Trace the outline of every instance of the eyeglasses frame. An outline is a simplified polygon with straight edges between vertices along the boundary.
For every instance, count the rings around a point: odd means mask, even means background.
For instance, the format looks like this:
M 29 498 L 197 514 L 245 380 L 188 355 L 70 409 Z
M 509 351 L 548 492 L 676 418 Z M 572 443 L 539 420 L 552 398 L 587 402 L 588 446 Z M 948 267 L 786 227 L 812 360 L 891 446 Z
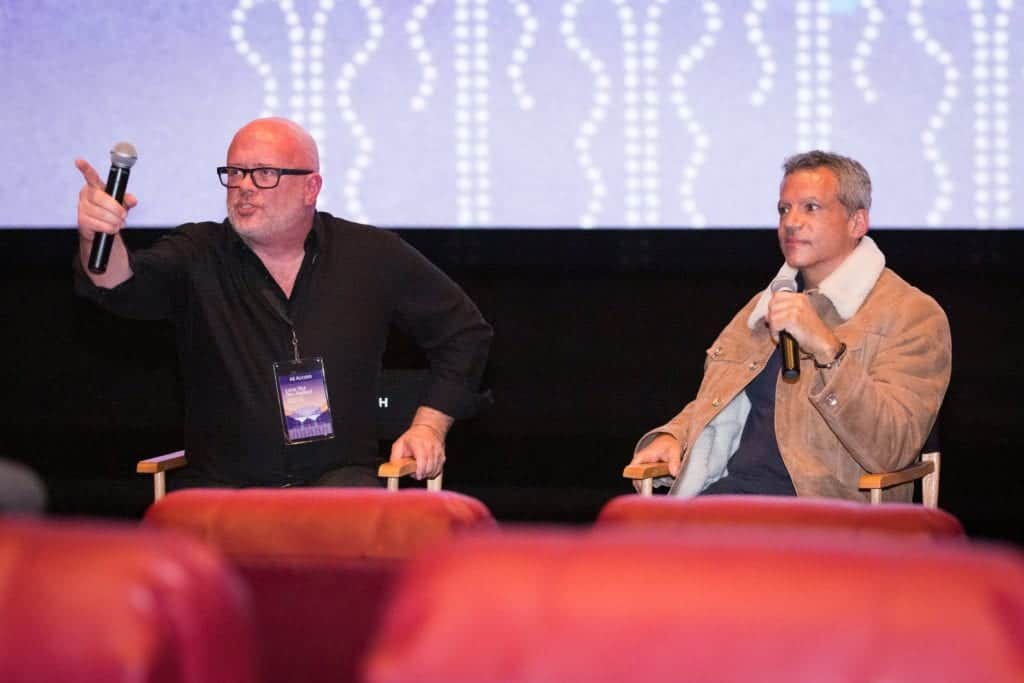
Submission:
M 247 175 L 249 176 L 254 186 L 259 189 L 274 189 L 279 185 L 281 177 L 286 175 L 293 176 L 309 175 L 316 172 L 312 170 L 281 168 L 265 166 L 261 166 L 250 168 L 245 168 L 234 166 L 221 166 L 216 169 L 219 181 L 225 188 L 232 189 L 237 189 L 240 185 L 229 186 L 224 178 L 224 174 L 233 169 L 241 172 L 241 178 L 239 182 L 243 181 Z M 276 172 L 276 181 L 273 185 L 267 186 L 260 185 L 256 180 L 255 171 L 271 170 Z

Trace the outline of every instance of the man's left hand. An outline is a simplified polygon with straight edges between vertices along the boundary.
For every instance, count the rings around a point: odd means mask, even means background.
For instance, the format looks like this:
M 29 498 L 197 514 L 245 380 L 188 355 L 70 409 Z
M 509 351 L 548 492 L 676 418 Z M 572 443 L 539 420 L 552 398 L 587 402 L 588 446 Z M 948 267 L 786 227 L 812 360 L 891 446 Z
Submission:
M 445 436 L 452 423 L 452 418 L 441 412 L 422 405 L 417 411 L 411 426 L 395 441 L 391 449 L 390 460 L 394 462 L 406 458 L 413 458 L 417 464 L 415 476 L 416 480 L 431 479 L 441 474 L 445 460 Z

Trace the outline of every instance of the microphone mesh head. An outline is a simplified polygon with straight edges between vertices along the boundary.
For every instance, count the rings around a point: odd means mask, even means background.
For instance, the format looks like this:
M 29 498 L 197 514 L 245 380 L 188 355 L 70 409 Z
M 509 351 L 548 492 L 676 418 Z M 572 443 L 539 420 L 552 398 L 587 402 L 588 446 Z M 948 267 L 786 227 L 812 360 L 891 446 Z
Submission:
M 131 143 L 122 141 L 115 144 L 111 150 L 111 164 L 119 168 L 126 169 L 130 169 L 135 163 L 138 157 L 136 149 Z
M 770 287 L 770 292 L 775 293 L 780 291 L 793 292 L 797 292 L 797 286 L 795 280 L 791 279 L 779 279 L 774 281 L 773 281 Z

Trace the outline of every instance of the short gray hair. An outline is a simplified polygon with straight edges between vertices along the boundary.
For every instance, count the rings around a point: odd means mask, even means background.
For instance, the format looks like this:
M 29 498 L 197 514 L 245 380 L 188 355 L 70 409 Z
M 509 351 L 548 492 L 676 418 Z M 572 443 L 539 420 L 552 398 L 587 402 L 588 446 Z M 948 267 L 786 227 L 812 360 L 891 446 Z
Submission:
M 871 205 L 871 181 L 868 173 L 861 163 L 851 158 L 819 150 L 815 150 L 794 155 L 786 159 L 783 165 L 784 179 L 796 171 L 811 170 L 824 167 L 832 171 L 836 176 L 838 183 L 838 199 L 850 215 L 860 209 L 869 210 Z

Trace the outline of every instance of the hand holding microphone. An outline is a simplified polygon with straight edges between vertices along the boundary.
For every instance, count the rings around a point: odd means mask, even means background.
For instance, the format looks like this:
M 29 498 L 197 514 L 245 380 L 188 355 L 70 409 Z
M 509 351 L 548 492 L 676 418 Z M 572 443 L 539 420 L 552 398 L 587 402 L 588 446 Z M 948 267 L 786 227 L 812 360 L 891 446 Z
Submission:
M 783 356 L 783 362 L 782 375 L 784 380 L 791 383 L 798 381 L 800 376 L 799 357 L 800 350 L 797 342 L 789 332 L 784 329 L 779 332 L 779 340 Z M 771 293 L 786 292 L 797 292 L 797 287 L 795 281 L 790 279 L 782 279 L 772 282 L 771 287 Z
M 800 358 L 801 348 L 813 358 L 818 367 L 824 367 L 843 351 L 844 347 L 814 309 L 808 297 L 797 293 L 796 283 L 790 279 L 781 279 L 773 282 L 770 287 L 773 297 L 769 302 L 766 320 L 773 337 L 777 337 L 783 354 L 782 376 L 786 382 L 797 382 L 800 376 Z
M 105 273 L 116 233 L 124 226 L 128 210 L 137 204 L 134 196 L 125 194 L 130 170 L 137 159 L 137 152 L 131 143 L 119 142 L 111 151 L 111 167 L 105 187 L 96 170 L 82 159 L 76 160 L 76 165 L 87 183 L 80 192 L 78 210 L 78 222 L 81 234 L 92 242 L 87 264 L 88 270 L 96 275 Z

